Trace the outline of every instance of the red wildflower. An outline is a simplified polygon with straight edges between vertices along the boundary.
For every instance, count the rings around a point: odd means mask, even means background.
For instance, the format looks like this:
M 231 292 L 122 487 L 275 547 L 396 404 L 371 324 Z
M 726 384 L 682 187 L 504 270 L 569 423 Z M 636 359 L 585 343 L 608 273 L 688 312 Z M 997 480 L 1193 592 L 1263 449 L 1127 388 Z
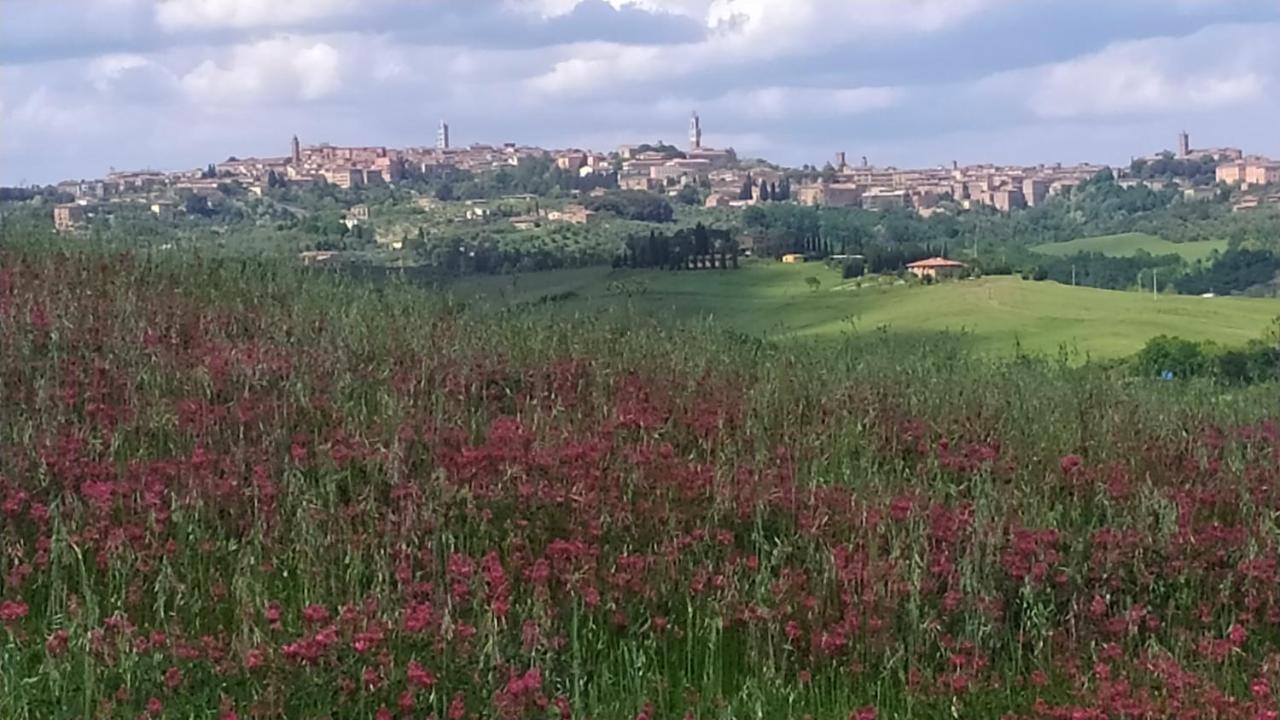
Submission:
M 1070 475 L 1077 471 L 1081 467 L 1083 463 L 1082 457 L 1076 454 L 1069 454 L 1062 457 L 1060 461 L 1060 467 L 1063 474 Z
M 430 688 L 435 684 L 436 680 L 435 676 L 428 670 L 422 666 L 415 660 L 411 660 L 408 665 L 406 673 L 407 679 L 410 686 L 420 688 Z
M 405 608 L 403 619 L 403 628 L 406 632 L 415 634 L 424 632 L 433 626 L 433 610 L 430 603 L 416 603 Z
M 448 720 L 461 720 L 466 717 L 466 708 L 462 692 L 456 692 L 453 697 L 448 708 L 447 713 Z
M 46 641 L 46 653 L 52 657 L 60 657 L 66 652 L 69 642 L 69 635 L 67 631 L 60 629 L 51 634 Z
M 265 652 L 261 649 L 256 648 L 250 650 L 245 653 L 244 662 L 246 669 L 253 670 L 262 666 L 265 662 Z
M 1248 633 L 1245 628 L 1238 624 L 1233 624 L 1228 631 L 1228 638 L 1232 645 L 1237 648 L 1241 647 L 1247 639 Z
M 26 603 L 19 601 L 6 601 L 0 602 L 0 622 L 6 626 L 15 624 L 23 619 L 28 615 L 29 608 Z
M 328 621 L 330 617 L 330 612 L 325 608 L 318 605 L 309 605 L 303 609 L 302 616 L 305 622 L 311 625 L 320 624 Z

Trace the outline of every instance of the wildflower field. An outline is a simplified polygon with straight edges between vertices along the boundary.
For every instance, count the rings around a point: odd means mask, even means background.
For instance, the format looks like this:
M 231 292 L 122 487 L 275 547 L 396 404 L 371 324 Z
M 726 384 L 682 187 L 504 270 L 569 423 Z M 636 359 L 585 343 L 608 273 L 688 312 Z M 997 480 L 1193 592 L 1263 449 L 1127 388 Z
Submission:
M 1026 358 L 983 360 L 947 338 L 867 337 L 845 347 L 779 347 L 703 324 L 626 323 L 525 309 L 473 310 L 398 283 L 375 287 L 253 260 L 137 257 L 10 248 L 0 253 L 0 718 L 597 718 L 1036 718 L 1275 718 L 1280 685 L 1280 439 L 1275 388 L 1122 381 L 1101 369 Z

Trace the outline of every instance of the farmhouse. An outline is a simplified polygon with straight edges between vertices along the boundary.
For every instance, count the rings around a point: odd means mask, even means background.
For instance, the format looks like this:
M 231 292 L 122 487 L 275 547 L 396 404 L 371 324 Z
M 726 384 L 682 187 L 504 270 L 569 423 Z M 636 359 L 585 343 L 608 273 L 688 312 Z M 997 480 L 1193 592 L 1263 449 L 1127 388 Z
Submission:
M 72 203 L 55 205 L 53 212 L 55 230 L 60 233 L 71 232 L 85 220 L 86 210 L 84 206 Z
M 968 266 L 964 263 L 939 257 L 935 257 L 908 264 L 906 269 L 921 279 L 930 279 L 934 280 L 959 277 Z
M 570 204 L 559 210 L 552 210 L 546 213 L 547 220 L 563 222 L 574 224 L 585 224 L 590 218 L 594 216 L 594 212 L 586 209 L 584 206 L 577 204 Z

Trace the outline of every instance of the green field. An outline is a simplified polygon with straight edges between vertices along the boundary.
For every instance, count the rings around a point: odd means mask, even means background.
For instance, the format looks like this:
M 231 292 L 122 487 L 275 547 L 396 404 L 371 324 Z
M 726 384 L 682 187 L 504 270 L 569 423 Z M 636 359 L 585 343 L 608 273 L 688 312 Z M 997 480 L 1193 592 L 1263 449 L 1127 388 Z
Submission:
M 1137 232 L 1085 238 L 1059 243 L 1048 243 L 1032 247 L 1034 251 L 1044 254 L 1059 256 L 1066 256 L 1081 253 L 1098 253 L 1114 257 L 1126 257 L 1144 251 L 1157 256 L 1161 255 L 1176 254 L 1191 262 L 1206 258 L 1214 251 L 1225 252 L 1228 243 L 1224 240 L 1205 241 L 1190 243 L 1174 243 L 1150 234 Z
M 940 331 L 963 332 L 976 349 L 1005 355 L 1018 348 L 1053 353 L 1062 348 L 1092 357 L 1118 357 L 1137 351 L 1151 337 L 1166 334 L 1233 345 L 1257 338 L 1280 311 L 1280 302 L 1268 299 L 1213 298 L 1166 295 L 1156 299 L 1144 294 L 1070 287 L 1050 282 L 1031 282 L 1012 277 L 995 277 L 929 286 L 855 283 L 820 265 L 788 266 L 772 263 L 753 263 L 738 271 L 667 272 L 583 269 L 508 277 L 467 278 L 452 288 L 458 296 L 508 303 L 533 302 L 548 296 L 559 296 L 556 308 L 573 312 L 609 309 L 666 319 L 691 320 L 710 318 L 736 331 L 775 338 L 834 339 L 882 330 L 903 334 Z M 804 279 L 813 276 L 822 282 L 820 289 L 811 290 Z

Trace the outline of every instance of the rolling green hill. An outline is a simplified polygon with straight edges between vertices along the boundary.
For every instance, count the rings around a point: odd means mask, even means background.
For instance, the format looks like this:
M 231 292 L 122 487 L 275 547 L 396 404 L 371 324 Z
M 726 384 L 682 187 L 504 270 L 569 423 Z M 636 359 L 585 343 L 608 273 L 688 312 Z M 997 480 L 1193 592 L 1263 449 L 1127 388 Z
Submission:
M 458 280 L 452 290 L 460 296 L 499 302 L 531 302 L 549 296 L 558 297 L 557 307 L 576 312 L 613 308 L 661 318 L 689 320 L 710 317 L 737 331 L 776 338 L 831 339 L 882 329 L 903 334 L 939 331 L 963 332 L 981 350 L 1004 354 L 1017 348 L 1053 352 L 1062 347 L 1097 357 L 1118 357 L 1137 351 L 1150 337 L 1167 334 L 1231 345 L 1257 338 L 1280 311 L 1280 301 L 1266 299 L 1204 298 L 1168 295 L 1156 299 L 1144 294 L 1071 287 L 1049 282 L 1031 282 L 1012 277 L 994 277 L 929 286 L 843 281 L 838 274 L 819 265 L 790 266 L 760 262 L 735 271 L 664 272 L 590 269 Z M 811 290 L 805 280 L 810 276 L 820 279 L 820 289 Z
M 1061 243 L 1049 243 L 1036 246 L 1031 249 L 1042 254 L 1066 256 L 1084 252 L 1097 253 L 1115 257 L 1131 256 L 1140 251 L 1145 251 L 1153 255 L 1177 254 L 1190 262 L 1208 257 L 1214 250 L 1224 252 L 1227 248 L 1227 241 L 1219 240 L 1188 243 L 1174 243 L 1150 234 L 1140 233 L 1125 233 L 1121 234 L 1083 238 Z

